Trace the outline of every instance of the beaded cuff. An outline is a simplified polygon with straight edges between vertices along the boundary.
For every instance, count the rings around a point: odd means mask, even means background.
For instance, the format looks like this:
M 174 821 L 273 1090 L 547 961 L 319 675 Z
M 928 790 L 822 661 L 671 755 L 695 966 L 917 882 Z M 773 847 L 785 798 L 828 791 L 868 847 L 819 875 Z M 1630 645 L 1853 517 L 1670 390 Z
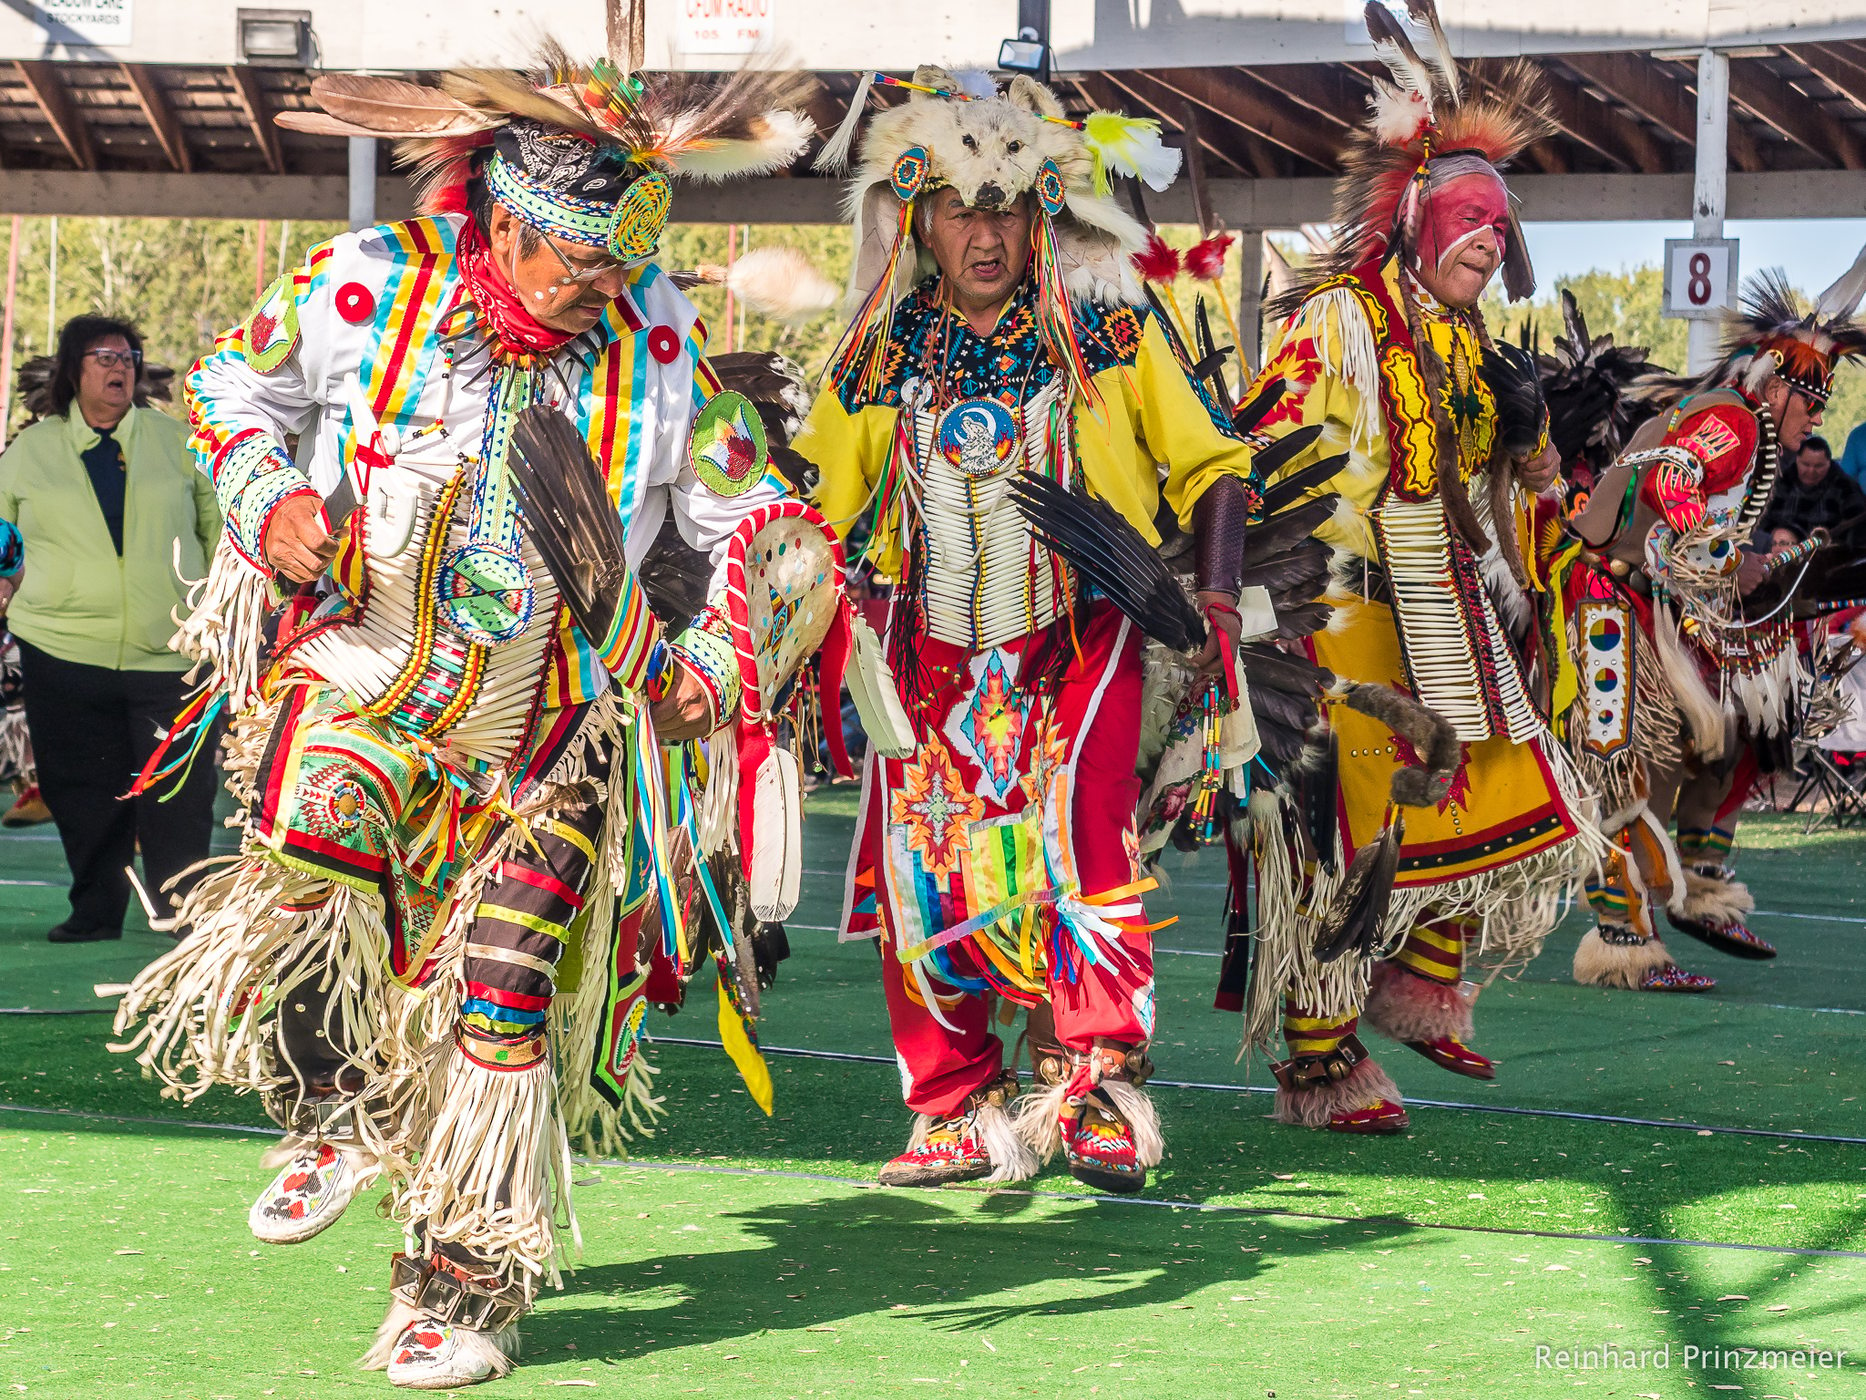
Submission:
M 256 430 L 239 438 L 221 453 L 214 474 L 216 496 L 228 537 L 241 556 L 256 567 L 264 569 L 263 539 L 273 514 L 284 500 L 299 495 L 318 496 L 305 475 L 294 465 L 277 442 Z
M 730 722 L 741 706 L 742 684 L 737 656 L 731 641 L 728 623 L 723 610 L 710 604 L 672 644 L 672 652 L 705 686 L 711 698 L 714 730 Z
M 660 631 L 638 579 L 631 572 L 627 577 L 606 637 L 592 640 L 598 658 L 625 691 L 639 691 L 645 683 L 649 660 Z

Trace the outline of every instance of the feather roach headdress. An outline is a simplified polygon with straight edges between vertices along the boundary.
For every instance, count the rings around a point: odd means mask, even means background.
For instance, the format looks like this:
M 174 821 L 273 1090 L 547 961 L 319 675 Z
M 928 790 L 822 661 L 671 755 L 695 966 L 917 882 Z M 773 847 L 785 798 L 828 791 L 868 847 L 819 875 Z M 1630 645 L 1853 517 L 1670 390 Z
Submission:
M 525 222 L 568 240 L 605 248 L 616 258 L 637 259 L 654 251 L 667 218 L 673 178 L 724 180 L 772 172 L 796 160 L 815 129 L 797 110 L 811 97 L 816 81 L 804 74 L 755 70 L 726 74 L 629 75 L 612 57 L 574 64 L 560 47 L 547 43 L 530 72 L 478 67 L 444 73 L 437 88 L 367 75 L 325 74 L 314 79 L 310 93 L 322 111 L 282 112 L 276 119 L 290 130 L 389 139 L 416 181 L 420 210 L 429 214 L 463 211 L 470 181 L 484 177 L 497 200 Z
M 1831 391 L 1833 376 L 1841 361 L 1866 356 L 1866 328 L 1853 318 L 1866 291 L 1866 248 L 1862 250 L 1846 273 L 1809 304 L 1787 281 L 1781 270 L 1768 270 L 1747 281 L 1738 311 L 1727 317 L 1721 360 L 1702 376 L 1675 378 L 1667 386 L 1684 393 L 1717 387 L 1734 387 L 1758 397 L 1771 377 L 1780 377 L 1817 407 L 1824 405 Z
M 1564 333 L 1554 338 L 1555 353 L 1538 356 L 1538 366 L 1550 420 L 1550 438 L 1561 456 L 1565 473 L 1583 465 L 1597 477 L 1616 459 L 1636 428 L 1653 410 L 1642 390 L 1645 381 L 1662 372 L 1649 364 L 1647 349 L 1616 344 L 1611 334 L 1592 336 L 1574 295 L 1565 287 L 1560 294 Z
M 1283 293 L 1271 307 L 1272 314 L 1287 315 L 1320 283 L 1371 262 L 1381 263 L 1398 250 L 1416 251 L 1426 202 L 1437 180 L 1487 167 L 1494 174 L 1526 146 L 1555 132 L 1538 70 L 1528 61 L 1509 64 L 1479 97 L 1468 95 L 1432 0 L 1407 0 L 1408 14 L 1418 27 L 1417 41 L 1381 3 L 1368 3 L 1364 16 L 1377 53 L 1393 80 L 1375 79 L 1368 124 L 1351 137 L 1343 155 L 1334 208 L 1335 236 L 1331 252 L 1305 266 L 1297 284 Z M 1512 208 L 1503 268 L 1504 287 L 1512 300 L 1534 292 L 1534 273 Z
M 819 169 L 845 169 L 870 92 L 877 86 L 908 90 L 909 100 L 869 118 L 846 202 L 855 240 L 849 300 L 859 307 L 833 362 L 833 374 L 878 374 L 894 303 L 935 267 L 913 235 L 916 201 L 949 186 L 970 206 L 1001 209 L 1029 191 L 1035 202 L 1033 266 L 1038 286 L 1038 322 L 1046 347 L 1084 395 L 1091 393 L 1075 336 L 1072 302 L 1141 300 L 1142 294 L 1129 258 L 1146 244 L 1146 229 L 1112 199 L 1110 173 L 1132 175 L 1158 191 L 1168 187 L 1179 171 L 1180 153 L 1163 146 L 1158 122 L 1102 112 L 1071 120 L 1052 91 L 1024 74 L 1013 77 L 1002 93 L 990 77 L 921 66 L 911 81 L 866 73 L 845 119 L 816 162 Z

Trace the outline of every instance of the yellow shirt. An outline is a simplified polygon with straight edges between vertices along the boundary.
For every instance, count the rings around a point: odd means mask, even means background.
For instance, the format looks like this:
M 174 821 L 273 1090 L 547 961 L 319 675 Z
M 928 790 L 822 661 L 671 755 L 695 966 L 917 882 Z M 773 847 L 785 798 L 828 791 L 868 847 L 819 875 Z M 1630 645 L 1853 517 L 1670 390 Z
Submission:
M 1088 311 L 1084 347 L 1090 365 L 1105 364 L 1090 375 L 1099 403 L 1072 402 L 1076 460 L 1090 493 L 1112 505 L 1153 544 L 1161 538 L 1153 522 L 1163 496 L 1183 528 L 1189 528 L 1198 498 L 1221 476 L 1249 477 L 1249 448 L 1220 430 L 1181 366 L 1157 321 L 1150 314 L 1123 307 Z M 891 382 L 872 403 L 847 402 L 835 385 L 819 395 L 795 448 L 820 470 L 816 505 L 840 536 L 867 515 L 892 452 L 900 414 L 898 384 L 913 371 L 905 355 L 890 353 Z M 1028 325 L 1029 301 L 1021 295 L 1008 305 L 990 339 L 976 337 L 957 312 L 934 301 L 935 278 L 904 298 L 896 312 L 895 339 L 905 349 L 912 334 L 936 330 L 953 338 L 955 355 L 1016 362 L 1010 378 L 1022 375 L 1036 348 Z M 899 578 L 901 559 L 897 519 L 879 520 L 867 555 L 884 577 Z
M 1277 473 L 1282 476 L 1344 451 L 1351 454 L 1342 473 L 1308 492 L 1312 496 L 1339 491 L 1350 509 L 1339 513 L 1316 532 L 1317 538 L 1362 557 L 1378 557 L 1367 518 L 1392 474 L 1393 450 L 1381 392 L 1399 395 L 1407 428 L 1408 484 L 1422 494 L 1437 489 L 1436 434 L 1426 410 L 1426 387 L 1396 359 L 1382 365 L 1379 350 L 1385 308 L 1351 285 L 1341 285 L 1313 294 L 1279 331 L 1257 382 L 1281 375 L 1290 387 L 1253 433 L 1272 442 L 1304 426 L 1323 424 L 1321 436 Z M 1476 370 L 1482 352 L 1473 326 L 1459 315 L 1426 307 L 1422 313 L 1422 330 L 1453 376 L 1442 399 L 1448 418 L 1459 427 L 1458 459 L 1465 482 L 1488 467 L 1496 423 L 1495 401 Z M 1399 305 L 1398 262 L 1390 261 L 1381 272 L 1390 305 Z M 1453 397 L 1462 397 L 1466 412 L 1454 412 Z

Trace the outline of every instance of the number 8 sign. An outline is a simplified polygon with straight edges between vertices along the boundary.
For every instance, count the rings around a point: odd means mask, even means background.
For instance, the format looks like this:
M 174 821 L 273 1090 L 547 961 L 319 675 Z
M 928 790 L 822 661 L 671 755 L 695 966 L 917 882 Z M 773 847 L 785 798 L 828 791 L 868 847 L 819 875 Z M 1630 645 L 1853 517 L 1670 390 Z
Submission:
M 1667 318 L 1716 319 L 1735 304 L 1734 292 L 1738 282 L 1737 261 L 1737 239 L 1669 239 L 1665 241 L 1665 273 L 1661 314 Z

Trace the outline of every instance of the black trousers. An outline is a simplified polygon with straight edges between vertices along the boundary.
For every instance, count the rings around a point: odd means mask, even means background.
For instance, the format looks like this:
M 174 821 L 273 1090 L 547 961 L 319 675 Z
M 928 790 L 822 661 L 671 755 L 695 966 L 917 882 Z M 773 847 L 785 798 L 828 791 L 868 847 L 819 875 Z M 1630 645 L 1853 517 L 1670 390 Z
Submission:
M 129 786 L 185 703 L 188 686 L 180 673 L 115 670 L 62 660 L 20 641 L 27 716 L 42 794 L 53 816 L 72 875 L 70 922 L 84 928 L 121 928 L 132 892 L 125 872 L 140 842 L 145 887 L 161 907 L 163 884 L 208 855 L 218 775 L 211 741 L 180 790 L 165 802 L 153 795 L 126 799 Z

